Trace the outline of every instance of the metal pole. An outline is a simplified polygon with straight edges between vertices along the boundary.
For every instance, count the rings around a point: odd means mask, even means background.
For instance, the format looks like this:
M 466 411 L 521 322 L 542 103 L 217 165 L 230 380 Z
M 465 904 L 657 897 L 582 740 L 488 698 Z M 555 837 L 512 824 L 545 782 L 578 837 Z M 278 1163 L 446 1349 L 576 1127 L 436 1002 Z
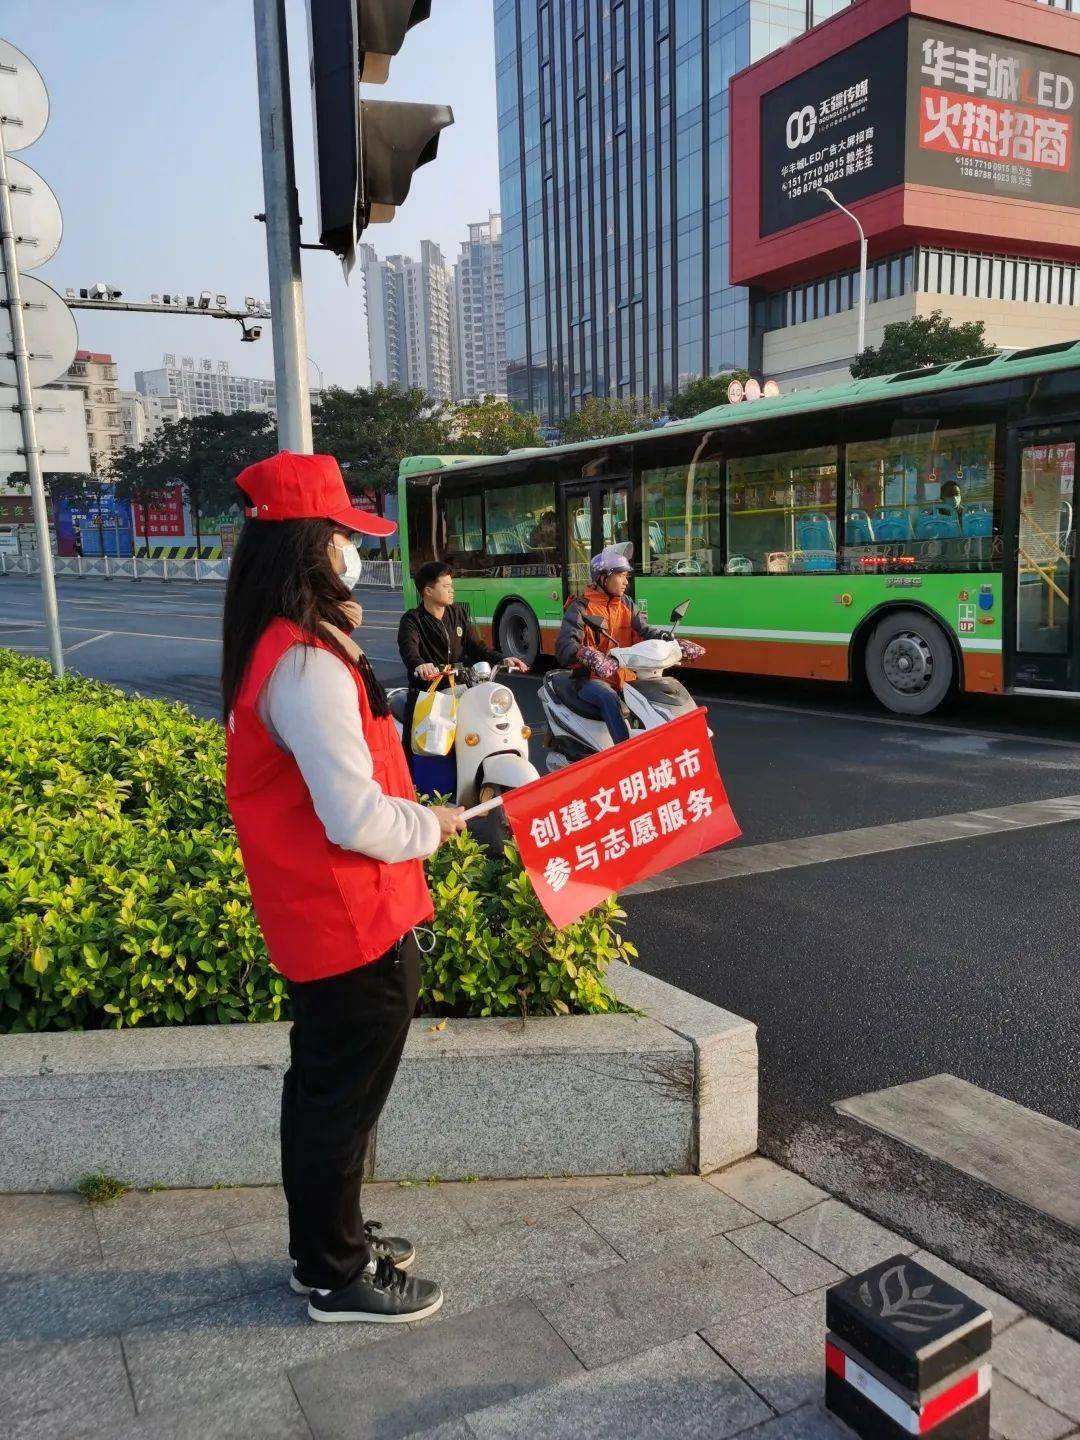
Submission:
M 819 187 L 817 191 L 851 220 L 857 228 L 860 240 L 860 273 L 858 319 L 858 335 L 856 355 L 861 354 L 865 348 L 866 316 L 867 246 L 867 241 L 864 229 L 856 216 L 838 201 L 830 189 L 826 187 Z
M 0 123 L 0 232 L 16 373 L 18 404 L 41 570 L 41 583 L 50 661 L 54 676 L 60 680 L 64 674 L 64 660 L 53 565 L 47 506 L 36 429 L 32 389 L 9 187 L 3 127 Z
M 278 442 L 282 449 L 309 454 L 313 450 L 300 258 L 298 201 L 295 183 L 290 91 L 288 74 L 285 0 L 254 0 L 254 10 L 272 331 L 274 352 Z

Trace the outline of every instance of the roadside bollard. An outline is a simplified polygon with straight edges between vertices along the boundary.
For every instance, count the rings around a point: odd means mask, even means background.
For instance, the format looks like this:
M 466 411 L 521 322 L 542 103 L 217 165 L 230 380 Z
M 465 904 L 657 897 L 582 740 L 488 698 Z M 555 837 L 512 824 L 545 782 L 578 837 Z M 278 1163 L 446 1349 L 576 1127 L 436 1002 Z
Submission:
M 885 1440 L 914 1435 L 932 1435 L 937 1440 L 989 1440 L 991 1315 L 988 1310 L 908 1257 L 899 1254 L 827 1290 L 826 1407 L 866 1440 Z

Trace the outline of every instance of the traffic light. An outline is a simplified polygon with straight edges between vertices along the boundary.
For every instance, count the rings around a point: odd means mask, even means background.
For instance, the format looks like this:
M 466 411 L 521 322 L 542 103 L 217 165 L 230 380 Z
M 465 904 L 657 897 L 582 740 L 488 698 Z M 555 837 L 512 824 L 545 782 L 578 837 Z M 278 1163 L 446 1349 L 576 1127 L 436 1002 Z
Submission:
M 431 0 L 307 0 L 310 62 L 321 243 L 341 257 L 347 274 L 354 262 L 357 238 L 369 224 L 389 221 L 408 195 L 414 169 L 436 157 L 439 133 L 454 122 L 449 106 L 405 103 L 360 101 L 359 83 L 383 83 L 388 78 L 390 58 L 400 50 L 411 27 L 430 17 Z

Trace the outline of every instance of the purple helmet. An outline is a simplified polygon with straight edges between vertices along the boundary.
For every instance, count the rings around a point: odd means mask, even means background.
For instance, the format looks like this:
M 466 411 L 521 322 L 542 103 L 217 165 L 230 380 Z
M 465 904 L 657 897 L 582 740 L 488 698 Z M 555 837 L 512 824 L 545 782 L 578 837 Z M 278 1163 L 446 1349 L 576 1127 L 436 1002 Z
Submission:
M 599 584 L 605 576 L 612 573 L 632 571 L 633 544 L 629 542 L 614 544 L 605 547 L 603 551 L 590 559 L 590 573 L 593 583 Z

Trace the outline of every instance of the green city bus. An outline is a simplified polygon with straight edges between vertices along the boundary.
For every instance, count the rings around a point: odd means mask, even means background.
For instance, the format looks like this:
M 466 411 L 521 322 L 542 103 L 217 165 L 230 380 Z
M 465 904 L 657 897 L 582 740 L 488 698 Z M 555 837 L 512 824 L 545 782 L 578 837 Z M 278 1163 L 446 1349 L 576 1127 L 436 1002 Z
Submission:
M 1080 583 L 1075 562 L 1077 449 L 1080 442 L 1080 341 L 1049 345 L 711 409 L 689 421 L 627 436 L 490 457 L 410 457 L 400 467 L 399 495 L 406 601 L 415 604 L 409 570 L 437 557 L 453 564 L 458 595 L 500 649 L 533 664 L 541 652 L 552 653 L 566 600 L 586 585 L 589 557 L 610 542 L 634 542 L 636 600 L 655 618 L 666 619 L 676 602 L 692 602 L 683 632 L 706 648 L 705 667 L 719 671 L 867 683 L 886 708 L 903 714 L 928 714 L 953 692 L 1080 694 Z

